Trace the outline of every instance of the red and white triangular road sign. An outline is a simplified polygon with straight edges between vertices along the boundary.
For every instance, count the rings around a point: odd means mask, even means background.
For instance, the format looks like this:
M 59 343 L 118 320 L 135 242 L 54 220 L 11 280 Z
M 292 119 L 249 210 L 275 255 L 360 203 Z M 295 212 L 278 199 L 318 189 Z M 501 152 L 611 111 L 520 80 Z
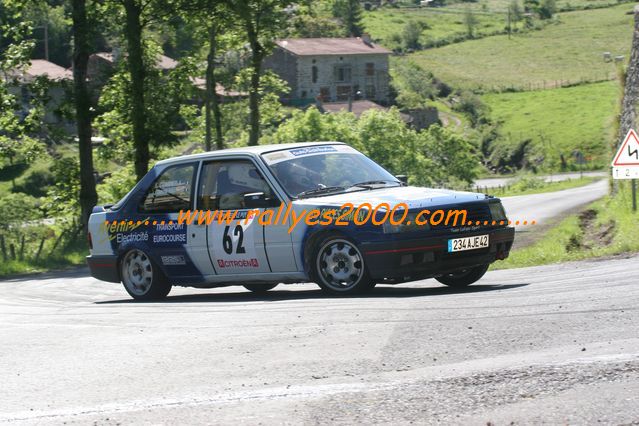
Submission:
M 612 162 L 612 166 L 635 166 L 639 167 L 639 138 L 633 129 L 631 129 L 626 136 L 624 141 L 620 147 Z
M 639 179 L 639 138 L 634 130 L 631 129 L 626 136 L 617 153 L 616 154 L 612 163 L 612 171 L 614 179 Z

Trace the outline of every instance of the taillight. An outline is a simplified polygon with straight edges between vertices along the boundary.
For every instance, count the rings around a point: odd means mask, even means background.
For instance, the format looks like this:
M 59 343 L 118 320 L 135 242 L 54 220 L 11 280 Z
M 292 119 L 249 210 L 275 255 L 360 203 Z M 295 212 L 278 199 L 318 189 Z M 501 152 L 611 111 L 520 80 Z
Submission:
M 92 241 L 92 237 L 90 232 L 88 232 L 87 235 L 88 244 L 90 249 L 93 249 Z

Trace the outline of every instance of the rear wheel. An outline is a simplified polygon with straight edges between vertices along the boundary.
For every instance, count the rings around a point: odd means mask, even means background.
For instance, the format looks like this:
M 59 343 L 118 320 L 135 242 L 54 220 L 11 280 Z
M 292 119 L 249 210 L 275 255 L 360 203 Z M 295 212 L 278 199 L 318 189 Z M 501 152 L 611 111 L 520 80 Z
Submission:
M 483 277 L 489 268 L 489 264 L 463 269 L 434 278 L 441 283 L 451 287 L 462 288 L 474 283 Z
M 265 293 L 270 290 L 276 287 L 278 284 L 261 285 L 259 284 L 249 284 L 242 286 L 244 287 L 248 290 L 254 293 Z
M 120 271 L 123 284 L 127 292 L 136 300 L 157 300 L 165 298 L 171 290 L 171 285 L 161 271 L 155 266 L 153 262 L 145 252 L 137 249 L 134 249 L 127 252 L 120 263 Z
M 313 254 L 313 280 L 325 291 L 332 294 L 343 295 L 359 293 L 372 289 L 376 283 L 371 281 L 367 271 L 364 258 L 355 243 L 339 235 L 333 234 L 324 238 L 317 244 Z

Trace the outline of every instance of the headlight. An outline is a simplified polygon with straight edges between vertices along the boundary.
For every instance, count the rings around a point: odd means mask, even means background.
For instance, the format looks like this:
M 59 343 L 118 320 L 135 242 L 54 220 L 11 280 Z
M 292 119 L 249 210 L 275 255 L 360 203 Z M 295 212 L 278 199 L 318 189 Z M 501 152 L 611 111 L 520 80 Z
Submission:
M 421 231 L 430 230 L 430 226 L 427 220 L 429 216 L 424 216 L 420 217 L 420 222 L 427 222 L 419 226 L 416 221 L 419 212 L 409 212 L 401 224 L 395 225 L 391 223 L 389 217 L 383 224 L 383 232 L 387 234 Z M 400 219 L 402 215 L 401 211 L 397 211 L 394 217 L 394 222 Z
M 495 203 L 490 203 L 489 205 L 491 216 L 493 221 L 506 221 L 507 219 L 505 211 L 500 201 Z

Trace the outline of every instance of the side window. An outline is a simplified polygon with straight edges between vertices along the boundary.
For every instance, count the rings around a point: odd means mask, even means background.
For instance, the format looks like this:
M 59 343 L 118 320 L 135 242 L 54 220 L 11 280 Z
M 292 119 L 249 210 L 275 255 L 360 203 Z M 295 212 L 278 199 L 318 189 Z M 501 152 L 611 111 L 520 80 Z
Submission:
M 244 194 L 263 192 L 267 200 L 275 197 L 271 188 L 255 165 L 249 160 L 234 160 L 232 161 L 214 161 L 204 165 L 200 182 L 198 208 L 205 210 L 230 210 L 247 208 L 244 204 Z
M 169 167 L 159 176 L 147 192 L 140 206 L 140 211 L 148 213 L 175 213 L 181 210 L 187 210 L 191 208 L 192 189 L 195 171 L 195 164 L 186 164 Z

